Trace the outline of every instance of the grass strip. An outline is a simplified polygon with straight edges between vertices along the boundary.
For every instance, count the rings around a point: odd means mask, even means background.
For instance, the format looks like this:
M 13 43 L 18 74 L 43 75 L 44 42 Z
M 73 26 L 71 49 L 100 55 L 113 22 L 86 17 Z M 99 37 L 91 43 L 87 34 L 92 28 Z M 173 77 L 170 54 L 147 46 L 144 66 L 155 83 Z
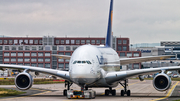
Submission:
M 33 84 L 51 84 L 60 83 L 64 83 L 64 81 L 57 81 L 59 80 L 55 81 L 52 79 L 34 79 Z M 11 79 L 0 79 L 0 85 L 14 85 L 15 83 L 14 82 L 14 78 L 9 78 Z
M 13 96 L 25 93 L 26 92 L 23 92 L 15 90 L 10 89 L 0 88 L 0 98 L 3 97 Z

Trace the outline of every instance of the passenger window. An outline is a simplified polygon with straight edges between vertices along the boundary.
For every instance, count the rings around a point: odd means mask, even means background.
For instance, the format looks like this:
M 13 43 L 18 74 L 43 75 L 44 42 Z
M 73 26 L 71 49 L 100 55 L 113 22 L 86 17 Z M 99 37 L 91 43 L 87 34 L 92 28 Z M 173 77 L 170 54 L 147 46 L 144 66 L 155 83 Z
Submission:
M 82 61 L 82 63 L 87 63 L 84 61 Z

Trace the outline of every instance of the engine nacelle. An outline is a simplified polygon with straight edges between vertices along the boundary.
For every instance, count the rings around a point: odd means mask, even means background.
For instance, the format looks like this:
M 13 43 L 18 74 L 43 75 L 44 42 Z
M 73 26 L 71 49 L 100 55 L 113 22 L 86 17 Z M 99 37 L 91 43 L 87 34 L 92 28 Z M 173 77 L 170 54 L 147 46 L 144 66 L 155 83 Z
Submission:
M 180 74 L 180 70 L 176 71 Z
M 165 91 L 169 89 L 171 85 L 171 79 L 167 74 L 163 73 L 156 75 L 153 80 L 153 85 L 156 90 L 161 91 Z
M 139 79 L 140 81 L 144 81 L 144 75 L 139 75 Z
M 15 84 L 18 89 L 22 90 L 26 90 L 30 88 L 31 88 L 33 82 L 33 78 L 32 77 L 29 73 L 24 72 L 19 74 L 18 74 L 15 79 Z

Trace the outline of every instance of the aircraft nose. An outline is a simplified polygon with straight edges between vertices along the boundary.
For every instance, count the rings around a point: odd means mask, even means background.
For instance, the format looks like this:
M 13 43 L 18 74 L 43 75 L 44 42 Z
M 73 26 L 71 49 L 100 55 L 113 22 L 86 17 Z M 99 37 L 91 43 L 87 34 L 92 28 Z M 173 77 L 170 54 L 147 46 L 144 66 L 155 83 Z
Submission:
M 93 83 L 96 79 L 95 72 L 91 69 L 93 68 L 89 68 L 84 66 L 75 66 L 77 67 L 73 67 L 72 71 L 71 69 L 70 77 L 75 83 L 82 84 L 89 84 Z

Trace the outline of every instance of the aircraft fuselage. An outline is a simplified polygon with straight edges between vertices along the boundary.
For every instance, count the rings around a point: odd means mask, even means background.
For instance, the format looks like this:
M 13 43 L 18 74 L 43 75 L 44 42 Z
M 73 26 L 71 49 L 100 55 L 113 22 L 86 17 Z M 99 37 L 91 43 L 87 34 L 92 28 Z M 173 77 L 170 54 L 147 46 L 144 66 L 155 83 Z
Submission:
M 112 87 L 112 84 L 107 84 L 104 79 L 104 76 L 105 78 L 107 72 L 112 72 L 121 70 L 120 69 L 120 63 L 119 61 L 115 62 L 113 62 L 119 59 L 119 58 L 118 54 L 113 49 L 109 47 L 99 46 L 88 45 L 85 45 L 78 47 L 73 53 L 69 63 L 69 71 L 70 77 L 72 81 L 80 86 L 85 87 L 83 86 L 96 87 L 108 87 L 111 85 Z

